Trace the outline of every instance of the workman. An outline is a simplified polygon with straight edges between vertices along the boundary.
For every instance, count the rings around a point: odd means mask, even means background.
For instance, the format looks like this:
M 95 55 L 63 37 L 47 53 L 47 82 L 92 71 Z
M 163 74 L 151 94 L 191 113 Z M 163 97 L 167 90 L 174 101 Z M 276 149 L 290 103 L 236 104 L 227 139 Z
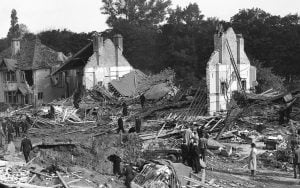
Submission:
M 142 107 L 144 110 L 144 107 L 146 99 L 143 93 L 140 97 L 141 108 Z
M 108 160 L 112 162 L 113 164 L 113 174 L 116 175 L 121 175 L 120 167 L 121 159 L 120 157 L 114 154 L 109 156 L 108 155 Z
M 31 141 L 28 137 L 27 139 L 27 135 L 25 133 L 23 140 L 22 140 L 20 149 L 23 153 L 26 163 L 30 162 L 29 161 L 29 155 L 31 150 L 33 149 Z
M 192 127 L 188 127 L 185 131 L 183 137 L 184 141 L 184 145 L 185 143 L 188 147 L 189 146 L 191 138 L 193 137 L 193 132 L 191 128 Z
M 134 179 L 135 175 L 135 174 L 131 165 L 134 165 L 132 164 L 128 165 L 126 165 L 124 169 L 125 180 L 125 184 L 127 188 L 130 188 L 130 184 L 133 179 Z
M 122 107 L 123 109 L 122 110 L 123 116 L 127 116 L 128 114 L 128 108 L 126 103 L 124 102 L 122 103 Z
M 285 112 L 284 111 L 284 107 L 280 107 L 279 112 L 278 110 L 279 116 L 279 125 L 283 125 L 284 123 L 284 116 Z
M 4 117 L 2 120 L 2 129 L 4 133 L 5 137 L 7 134 L 7 121 Z
M 123 134 L 124 132 L 125 134 L 125 132 L 123 124 L 123 120 L 121 116 L 118 118 L 118 127 L 117 132 L 118 134 L 121 130 Z
M 189 155 L 191 156 L 192 168 L 196 174 L 200 172 L 198 171 L 201 171 L 201 167 L 199 157 L 199 152 L 198 143 L 196 139 L 194 138 L 192 138 L 189 146 Z
M 30 127 L 32 122 L 31 121 L 28 115 L 25 115 L 25 121 L 23 133 L 27 133 L 27 132 Z
M 8 142 L 9 144 L 12 140 L 13 142 L 13 133 L 14 129 L 13 131 L 13 126 L 10 120 L 7 120 L 7 128 Z
M 198 136 L 200 137 L 199 142 L 199 144 L 198 145 L 200 154 L 203 161 L 206 162 L 206 154 L 208 143 L 208 139 L 206 137 L 207 134 L 205 130 L 202 130 L 202 134 Z
M 191 166 L 189 155 L 189 150 L 188 145 L 187 145 L 183 142 L 181 145 L 181 149 L 182 163 L 186 165 Z
M 285 111 L 285 119 L 286 117 L 285 122 L 285 123 L 289 123 L 290 117 L 290 115 L 292 111 L 292 105 L 291 105 L 287 107 Z
M 137 115 L 135 118 L 135 129 L 136 133 L 140 133 L 141 129 L 141 123 L 142 125 L 141 120 Z
M 294 153 L 294 164 L 297 168 L 296 169 L 298 168 L 298 172 L 300 175 L 300 146 L 298 143 L 297 148 Z M 297 178 L 297 173 L 296 176 L 295 178 Z M 299 177 L 300 179 L 300 176 Z
M 16 137 L 15 135 L 16 139 L 18 137 L 20 137 L 20 129 L 19 122 L 14 122 L 13 125 L 15 131 Z
M 2 126 L 0 126 L 0 147 L 3 147 L 3 137 L 4 139 L 4 143 L 5 141 L 5 136 L 4 132 L 2 128 Z M 0 123 L 1 123 L 1 122 L 0 121 Z

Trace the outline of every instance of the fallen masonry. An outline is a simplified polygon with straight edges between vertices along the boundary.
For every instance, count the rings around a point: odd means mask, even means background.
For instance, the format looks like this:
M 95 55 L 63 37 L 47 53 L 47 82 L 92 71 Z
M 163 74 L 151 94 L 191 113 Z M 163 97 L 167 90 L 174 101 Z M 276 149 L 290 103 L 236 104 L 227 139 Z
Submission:
M 27 106 L 14 108 L 10 107 L 1 113 L 1 117 L 9 120 L 12 125 L 29 122 L 28 136 L 32 142 L 32 151 L 30 155 L 30 161 L 26 164 L 20 149 L 22 137 L 16 136 L 13 142 L 15 149 L 1 148 L 0 152 L 0 183 L 9 187 L 110 187 L 124 187 L 129 177 L 132 187 L 232 187 L 236 186 L 241 187 L 261 186 L 265 183 L 258 181 L 247 181 L 242 178 L 222 179 L 219 173 L 223 173 L 235 175 L 248 174 L 247 170 L 251 143 L 256 142 L 258 151 L 258 169 L 269 170 L 293 174 L 291 140 L 298 138 L 297 133 L 300 128 L 299 109 L 299 91 L 285 92 L 270 90 L 260 94 L 250 94 L 245 98 L 237 98 L 229 110 L 209 116 L 205 113 L 206 97 L 204 88 L 179 89 L 174 87 L 172 70 L 166 70 L 157 75 L 147 76 L 143 75 L 138 87 L 143 93 L 147 93 L 145 107 L 141 106 L 139 93 L 132 96 L 125 96 L 122 83 L 113 83 L 109 91 L 100 86 L 82 92 L 79 108 L 75 108 L 73 98 L 54 101 L 46 105 L 37 107 Z M 201 172 L 195 174 L 190 166 L 182 162 L 184 135 L 191 128 L 195 136 L 199 130 L 205 131 L 208 135 L 206 162 L 201 161 Z M 289 121 L 285 121 L 283 125 L 278 125 L 278 113 L 285 106 L 293 106 Z M 121 174 L 114 174 L 113 163 L 108 158 L 113 155 L 120 157 L 121 161 Z M 118 120 L 122 116 L 124 131 L 118 129 Z M 124 115 L 122 103 L 126 103 L 128 110 L 128 114 Z M 136 128 L 136 122 L 141 119 L 141 129 L 139 133 Z

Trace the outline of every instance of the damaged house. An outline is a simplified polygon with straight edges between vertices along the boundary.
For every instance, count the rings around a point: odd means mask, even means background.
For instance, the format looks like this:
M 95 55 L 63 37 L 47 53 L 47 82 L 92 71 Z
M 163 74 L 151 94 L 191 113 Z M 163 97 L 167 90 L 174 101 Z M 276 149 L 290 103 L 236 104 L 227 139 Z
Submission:
M 13 39 L 11 42 L 11 47 L 5 50 L 0 53 L 0 102 L 5 103 L 21 105 L 26 104 L 32 104 L 36 105 L 49 102 L 58 98 L 65 97 L 65 80 L 63 72 L 55 77 L 51 77 L 51 73 L 62 64 L 66 59 L 63 53 L 54 50 L 42 44 L 40 40 L 37 38 L 32 40 L 21 39 Z
M 250 62 L 244 50 L 244 40 L 241 34 L 236 34 L 232 28 L 228 28 L 227 32 L 220 31 L 214 35 L 214 51 L 211 56 L 207 64 L 207 68 L 206 72 L 208 93 L 208 102 L 209 114 L 212 115 L 217 112 L 223 111 L 227 109 L 228 102 L 230 101 L 233 92 L 243 90 L 246 92 L 251 92 L 257 84 L 256 79 L 256 68 L 250 65 Z M 239 82 L 237 76 L 242 80 Z
M 120 34 L 114 35 L 113 40 L 109 39 L 104 39 L 99 33 L 95 33 L 93 37 L 93 41 L 88 44 L 79 51 L 65 62 L 62 66 L 53 73 L 53 75 L 63 72 L 67 70 L 71 71 L 75 71 L 75 76 L 68 76 L 67 82 L 68 84 L 68 93 L 71 95 L 78 86 L 83 86 L 87 89 L 91 89 L 94 85 L 100 85 L 108 88 L 108 84 L 113 80 L 117 80 L 121 77 L 131 72 L 133 68 L 126 59 L 123 55 L 123 38 Z

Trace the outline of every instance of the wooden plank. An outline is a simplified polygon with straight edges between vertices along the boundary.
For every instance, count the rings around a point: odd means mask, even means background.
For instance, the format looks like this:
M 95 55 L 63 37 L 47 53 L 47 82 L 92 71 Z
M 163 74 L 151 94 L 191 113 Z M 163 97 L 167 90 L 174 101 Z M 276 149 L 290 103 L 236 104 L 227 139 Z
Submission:
M 204 127 L 205 128 L 212 122 L 216 119 L 214 118 L 213 118 L 205 124 Z
M 39 172 L 31 170 L 30 171 L 31 173 L 43 176 L 50 178 L 53 178 L 53 176 L 50 176 L 46 174 Z
M 27 183 L 31 183 L 37 175 L 35 174 L 34 174 Z
M 195 180 L 195 179 L 184 176 L 184 179 L 188 181 L 196 184 L 197 185 L 207 188 L 211 188 L 211 186 L 207 185 L 206 184 L 201 182 L 202 181 Z
M 158 139 L 159 134 L 160 135 L 164 128 L 167 123 L 164 123 L 157 135 L 155 139 Z
M 211 131 L 219 124 L 225 119 L 221 118 L 209 131 Z
M 69 188 L 68 184 L 66 183 L 58 171 L 56 171 L 56 173 L 61 182 L 65 188 Z

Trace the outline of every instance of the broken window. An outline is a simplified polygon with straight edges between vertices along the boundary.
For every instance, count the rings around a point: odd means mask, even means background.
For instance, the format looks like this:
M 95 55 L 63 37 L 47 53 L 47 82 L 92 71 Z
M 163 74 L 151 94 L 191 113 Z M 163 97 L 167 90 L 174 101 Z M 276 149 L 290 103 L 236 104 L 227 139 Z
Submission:
M 24 70 L 25 78 L 25 79 L 28 85 L 31 86 L 34 84 L 33 75 L 33 71 L 31 70 L 26 70 L 25 72 Z
M 43 98 L 43 92 L 38 92 L 38 100 L 42 100 Z
M 13 71 L 7 71 L 9 72 L 5 72 L 4 81 L 7 82 L 16 82 L 17 81 L 16 78 L 16 73 Z
M 225 95 L 227 91 L 227 83 L 225 82 L 221 82 L 221 94 Z
M 14 91 L 6 91 L 5 93 L 4 91 L 5 99 L 6 103 L 15 104 L 17 103 L 17 94 L 16 93 L 18 92 Z

